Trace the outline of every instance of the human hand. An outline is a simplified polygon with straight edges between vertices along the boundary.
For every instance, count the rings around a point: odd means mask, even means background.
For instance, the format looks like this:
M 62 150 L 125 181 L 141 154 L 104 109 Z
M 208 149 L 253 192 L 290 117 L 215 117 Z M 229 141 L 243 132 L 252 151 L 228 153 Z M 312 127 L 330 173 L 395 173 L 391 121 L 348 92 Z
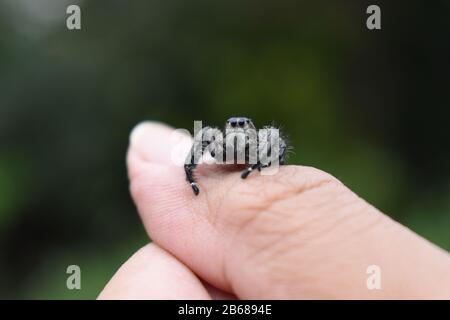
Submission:
M 245 180 L 240 179 L 240 172 L 232 172 L 213 166 L 198 166 L 198 181 L 202 191 L 197 197 L 186 182 L 183 169 L 171 161 L 172 129 L 162 124 L 142 123 L 132 131 L 127 159 L 131 193 L 146 230 L 153 242 L 140 250 L 122 266 L 100 295 L 99 299 L 203 299 L 220 298 L 263 299 L 345 299 L 349 298 L 362 299 L 450 298 L 450 259 L 449 255 L 385 215 L 356 195 L 335 178 L 325 172 L 306 166 L 282 166 L 277 174 L 267 177 L 254 172 Z M 368 290 L 366 269 L 371 265 L 378 265 L 381 271 L 381 290 Z

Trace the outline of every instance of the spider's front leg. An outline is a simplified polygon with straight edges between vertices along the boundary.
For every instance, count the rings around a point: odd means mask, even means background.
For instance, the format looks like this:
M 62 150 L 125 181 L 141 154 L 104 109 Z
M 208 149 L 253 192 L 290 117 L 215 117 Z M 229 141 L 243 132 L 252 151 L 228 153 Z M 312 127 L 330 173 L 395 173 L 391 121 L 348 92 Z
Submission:
M 247 168 L 242 172 L 241 177 L 242 179 L 246 179 L 250 173 L 256 169 L 259 171 L 261 171 L 261 168 L 265 167 L 258 161 L 258 163 L 252 165 Z
M 259 159 L 257 163 L 250 166 L 242 172 L 241 177 L 242 179 L 246 179 L 250 173 L 256 169 L 260 171 L 264 168 L 268 167 L 272 164 L 271 160 L 268 164 L 262 164 Z M 283 138 L 279 138 L 279 156 L 278 154 L 279 165 L 283 165 L 285 164 L 286 152 L 287 146 L 285 141 Z M 272 150 L 269 146 L 269 152 L 270 154 Z
M 202 158 L 204 150 L 211 144 L 215 137 L 211 137 L 209 130 L 213 130 L 209 127 L 205 127 L 200 131 L 194 139 L 194 142 L 189 153 L 185 163 L 184 168 L 186 176 L 186 179 L 192 188 L 195 195 L 198 195 L 200 190 L 193 176 L 194 171 L 197 166 L 199 160 Z
M 193 171 L 196 167 L 197 165 L 194 163 L 188 163 L 190 164 L 185 164 L 184 167 L 186 175 L 186 179 L 191 186 L 195 195 L 198 195 L 199 193 L 199 189 L 193 177 Z

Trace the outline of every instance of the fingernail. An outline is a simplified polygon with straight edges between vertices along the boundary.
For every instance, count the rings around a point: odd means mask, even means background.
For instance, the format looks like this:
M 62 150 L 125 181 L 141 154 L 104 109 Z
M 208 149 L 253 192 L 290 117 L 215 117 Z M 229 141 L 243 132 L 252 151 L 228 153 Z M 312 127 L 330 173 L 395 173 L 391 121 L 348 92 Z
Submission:
M 151 156 L 151 146 L 155 137 L 155 131 L 164 126 L 163 124 L 157 122 L 149 121 L 144 121 L 135 126 L 132 130 L 130 134 L 129 143 L 131 148 L 135 151 L 145 160 L 149 160 Z
M 132 150 L 144 161 L 159 163 L 167 165 L 169 164 L 173 164 L 177 166 L 182 166 L 184 163 L 189 150 L 192 144 L 191 137 L 188 131 L 183 129 L 175 129 L 159 122 L 146 121 L 137 125 L 132 131 L 130 135 L 130 150 Z

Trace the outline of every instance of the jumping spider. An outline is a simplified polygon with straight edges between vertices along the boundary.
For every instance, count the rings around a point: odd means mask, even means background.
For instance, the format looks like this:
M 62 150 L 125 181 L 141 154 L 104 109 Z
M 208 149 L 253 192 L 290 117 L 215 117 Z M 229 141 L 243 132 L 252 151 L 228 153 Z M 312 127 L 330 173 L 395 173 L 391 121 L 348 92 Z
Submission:
M 191 186 L 195 195 L 199 195 L 199 188 L 193 177 L 193 172 L 197 165 L 200 158 L 207 152 L 220 164 L 244 164 L 248 166 L 241 174 L 241 179 L 246 179 L 251 172 L 256 169 L 260 172 L 262 168 L 268 167 L 277 161 L 279 165 L 285 164 L 287 145 L 285 138 L 281 137 L 277 128 L 270 126 L 265 126 L 258 133 L 253 123 L 249 118 L 241 117 L 233 117 L 227 120 L 225 127 L 225 136 L 218 128 L 205 127 L 196 134 L 193 145 L 184 165 L 186 179 Z M 222 161 L 226 158 L 225 162 Z

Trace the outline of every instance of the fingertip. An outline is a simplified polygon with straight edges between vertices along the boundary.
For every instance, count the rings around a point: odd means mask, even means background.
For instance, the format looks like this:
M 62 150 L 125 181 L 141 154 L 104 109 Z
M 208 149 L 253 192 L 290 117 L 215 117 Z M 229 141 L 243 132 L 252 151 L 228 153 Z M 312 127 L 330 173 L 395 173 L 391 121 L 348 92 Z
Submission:
M 136 125 L 130 134 L 129 142 L 130 146 L 129 148 L 131 152 L 140 157 L 142 160 L 166 165 L 179 165 L 183 163 L 192 142 L 190 134 L 185 129 L 175 129 L 161 122 L 149 121 L 145 121 Z M 180 162 L 179 159 L 183 158 Z
M 198 277 L 182 263 L 172 255 L 160 247 L 154 244 L 148 244 L 135 253 L 128 261 L 123 264 L 103 290 L 97 299 L 201 299 L 210 299 L 210 296 Z
M 129 139 L 130 149 L 140 156 L 143 160 L 150 161 L 154 161 L 158 162 L 162 150 L 163 152 L 165 146 L 162 142 L 166 141 L 173 129 L 162 123 L 150 121 L 145 121 L 136 125 L 131 131 Z

